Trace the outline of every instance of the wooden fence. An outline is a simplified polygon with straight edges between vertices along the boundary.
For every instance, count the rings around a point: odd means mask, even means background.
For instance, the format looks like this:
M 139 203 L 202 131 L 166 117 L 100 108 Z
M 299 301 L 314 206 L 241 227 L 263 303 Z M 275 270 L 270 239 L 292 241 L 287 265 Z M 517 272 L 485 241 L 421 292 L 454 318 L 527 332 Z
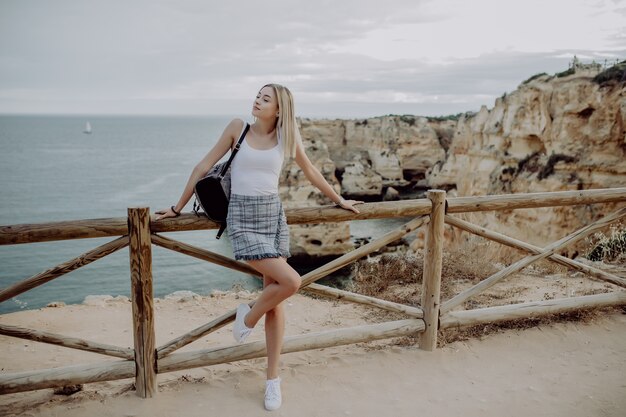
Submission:
M 282 353 L 286 353 L 409 335 L 418 336 L 420 349 L 435 350 L 438 329 L 521 318 L 594 307 L 626 305 L 626 291 L 470 310 L 458 310 L 459 306 L 504 278 L 541 259 L 547 259 L 625 288 L 626 279 L 559 255 L 559 251 L 626 216 L 626 207 L 622 207 L 599 220 L 545 247 L 541 248 L 467 222 L 451 215 L 456 213 L 527 208 L 626 202 L 626 188 L 453 198 L 446 199 L 445 191 L 430 190 L 426 199 L 363 204 L 359 214 L 331 207 L 318 207 L 287 210 L 288 224 L 317 223 L 395 217 L 414 217 L 403 226 L 304 275 L 300 289 L 322 296 L 349 301 L 404 314 L 408 319 L 286 337 Z M 0 325 L 0 334 L 113 356 L 121 360 L 50 369 L 0 374 L 0 393 L 5 394 L 60 386 L 135 377 L 137 395 L 150 398 L 156 391 L 156 374 L 266 356 L 265 343 L 261 341 L 181 353 L 174 353 L 180 348 L 225 326 L 234 320 L 235 309 L 158 347 L 155 343 L 152 278 L 152 244 L 259 277 L 258 273 L 245 263 L 162 236 L 158 233 L 217 228 L 215 223 L 191 214 L 151 223 L 149 208 L 128 208 L 128 218 L 118 218 L 4 226 L 0 227 L 0 245 L 99 237 L 116 237 L 114 240 L 44 272 L 0 290 L 0 303 L 123 248 L 129 245 L 134 348 L 121 347 L 10 325 Z M 315 284 L 318 280 L 423 226 L 427 227 L 421 307 L 409 306 Z M 444 223 L 526 252 L 527 256 L 441 304 L 440 296 Z

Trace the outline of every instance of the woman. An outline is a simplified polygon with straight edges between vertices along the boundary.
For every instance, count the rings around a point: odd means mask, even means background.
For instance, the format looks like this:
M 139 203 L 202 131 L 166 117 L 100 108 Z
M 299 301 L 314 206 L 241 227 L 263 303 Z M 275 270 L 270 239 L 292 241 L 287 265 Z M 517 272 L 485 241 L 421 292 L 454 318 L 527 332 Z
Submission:
M 282 302 L 298 291 L 302 277 L 285 261 L 289 255 L 289 235 L 284 212 L 278 193 L 279 178 L 285 156 L 294 159 L 311 183 L 340 207 L 360 213 L 354 206 L 363 201 L 345 200 L 338 195 L 308 158 L 305 152 L 296 122 L 292 94 L 285 86 L 270 83 L 260 89 L 253 104 L 252 113 L 255 119 L 231 165 L 231 192 L 227 222 L 227 231 L 232 244 L 236 260 L 244 260 L 263 275 L 263 291 L 251 309 L 246 303 L 238 306 L 232 336 L 241 344 L 264 314 L 268 362 L 265 401 L 266 410 L 276 410 L 281 404 L 280 379 L 278 375 L 279 360 L 284 334 L 285 314 Z M 227 126 L 216 145 L 195 167 L 177 204 L 169 209 L 158 211 L 157 220 L 169 217 L 176 217 L 192 197 L 195 183 L 209 171 L 228 151 L 233 149 L 244 127 L 244 121 L 235 118 Z

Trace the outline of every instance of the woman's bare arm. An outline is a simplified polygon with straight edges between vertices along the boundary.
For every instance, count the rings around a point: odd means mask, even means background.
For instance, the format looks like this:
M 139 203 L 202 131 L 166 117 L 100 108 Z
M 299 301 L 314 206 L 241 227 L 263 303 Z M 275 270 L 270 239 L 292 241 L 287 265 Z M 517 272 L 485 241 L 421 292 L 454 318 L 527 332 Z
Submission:
M 312 163 L 306 154 L 300 137 L 298 137 L 295 160 L 302 170 L 308 180 L 331 200 L 341 207 L 359 213 L 358 209 L 353 206 L 364 202 L 363 201 L 349 200 L 345 200 L 339 195 L 335 191 L 316 167 Z
M 203 159 L 196 164 L 192 171 L 185 187 L 177 203 L 173 208 L 179 213 L 186 205 L 193 195 L 196 182 L 201 178 L 226 154 L 229 149 L 232 149 L 234 142 L 241 131 L 244 123 L 241 119 L 233 119 L 224 130 L 218 141 L 211 150 L 207 153 Z M 155 212 L 161 216 L 157 216 L 156 221 L 166 217 L 173 217 L 177 215 L 170 209 L 165 209 Z

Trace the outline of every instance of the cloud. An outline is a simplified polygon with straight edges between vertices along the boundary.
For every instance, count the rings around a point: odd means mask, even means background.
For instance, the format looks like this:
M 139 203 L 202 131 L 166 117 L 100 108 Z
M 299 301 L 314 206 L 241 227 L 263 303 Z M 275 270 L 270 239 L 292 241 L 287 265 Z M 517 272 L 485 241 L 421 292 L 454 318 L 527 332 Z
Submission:
M 621 3 L 607 2 L 594 6 L 596 18 L 584 17 L 591 7 L 585 2 L 506 2 L 509 10 L 494 0 L 484 0 L 471 4 L 458 0 L 393 0 L 382 4 L 377 0 L 316 1 L 270 0 L 266 2 L 236 1 L 223 2 L 156 0 L 89 2 L 74 0 L 43 1 L 7 0 L 0 3 L 0 112 L 114 112 L 216 113 L 247 111 L 249 103 L 259 87 L 267 82 L 285 83 L 294 91 L 300 109 L 307 114 L 334 114 L 366 115 L 403 111 L 433 114 L 472 110 L 515 88 L 521 81 L 538 72 L 564 71 L 572 54 L 600 60 L 625 54 Z

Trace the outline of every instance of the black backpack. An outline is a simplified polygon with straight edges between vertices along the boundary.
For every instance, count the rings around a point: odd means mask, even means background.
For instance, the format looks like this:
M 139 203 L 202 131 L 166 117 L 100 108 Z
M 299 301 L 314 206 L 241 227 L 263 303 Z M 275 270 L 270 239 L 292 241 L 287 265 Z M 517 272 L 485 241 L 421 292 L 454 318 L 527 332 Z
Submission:
M 205 177 L 204 177 L 197 182 L 194 188 L 196 199 L 193 206 L 193 210 L 198 216 L 200 207 L 208 219 L 221 224 L 215 239 L 219 239 L 226 228 L 226 218 L 228 213 L 228 209 L 230 194 L 230 167 L 231 163 L 239 149 L 243 140 L 249 129 L 250 125 L 246 122 L 235 147 L 232 151 L 228 161 L 217 164 L 209 170 Z

